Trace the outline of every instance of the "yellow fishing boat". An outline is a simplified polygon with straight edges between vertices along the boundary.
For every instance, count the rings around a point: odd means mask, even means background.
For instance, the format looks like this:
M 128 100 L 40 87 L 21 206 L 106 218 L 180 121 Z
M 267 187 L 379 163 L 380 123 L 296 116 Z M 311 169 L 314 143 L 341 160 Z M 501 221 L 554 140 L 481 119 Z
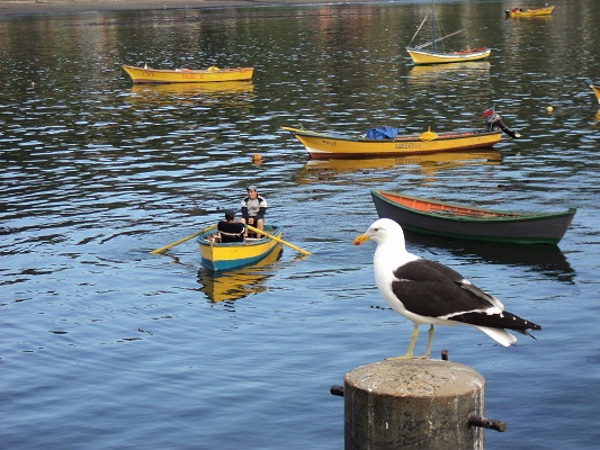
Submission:
M 305 147 L 312 159 L 351 158 L 380 157 L 431 153 L 486 148 L 491 147 L 500 141 L 502 131 L 495 131 L 479 130 L 452 132 L 436 134 L 430 130 L 419 135 L 397 136 L 391 138 L 382 138 L 354 137 L 338 134 L 329 134 L 319 133 L 288 127 L 281 128 L 292 133 Z
M 507 17 L 515 18 L 522 17 L 531 17 L 540 16 L 551 15 L 555 7 L 554 5 L 552 6 L 547 6 L 539 8 L 530 8 L 526 9 L 514 8 L 510 10 L 505 11 Z
M 217 271 L 221 271 L 234 269 L 250 265 L 256 263 L 264 258 L 276 248 L 278 241 L 265 236 L 254 238 L 245 238 L 243 242 L 220 243 L 217 238 L 218 234 L 217 230 L 213 228 L 197 236 L 200 249 L 202 265 L 210 270 Z M 281 240 L 283 228 L 281 226 L 269 225 L 265 225 L 264 231 Z
M 193 70 L 185 68 L 173 70 L 152 69 L 147 66 L 141 67 L 137 67 L 126 65 L 121 66 L 131 78 L 134 83 L 191 83 L 245 81 L 252 79 L 254 69 L 246 67 L 240 68 L 220 68 L 212 66 L 204 70 Z

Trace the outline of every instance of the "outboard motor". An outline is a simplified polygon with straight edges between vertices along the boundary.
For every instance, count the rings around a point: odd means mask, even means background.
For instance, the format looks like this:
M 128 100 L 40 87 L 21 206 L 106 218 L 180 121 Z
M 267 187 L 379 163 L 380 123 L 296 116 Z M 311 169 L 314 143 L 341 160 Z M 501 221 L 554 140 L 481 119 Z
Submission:
M 503 123 L 500 114 L 492 114 L 486 117 L 486 123 L 489 130 L 494 130 L 492 129 L 499 128 L 503 132 L 512 138 L 517 139 L 523 136 L 519 133 L 512 130 Z

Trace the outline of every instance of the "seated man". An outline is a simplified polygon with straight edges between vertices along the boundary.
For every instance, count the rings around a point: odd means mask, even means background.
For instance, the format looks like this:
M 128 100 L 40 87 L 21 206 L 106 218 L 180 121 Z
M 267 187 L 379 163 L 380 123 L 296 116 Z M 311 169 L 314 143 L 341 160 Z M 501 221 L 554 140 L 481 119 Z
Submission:
M 221 237 L 221 243 L 238 242 L 243 242 L 244 238 L 245 228 L 243 224 L 238 222 L 237 224 L 235 221 L 235 212 L 232 210 L 226 210 L 225 215 L 225 220 L 218 222 L 217 229 Z
M 261 230 L 264 230 L 264 218 L 267 208 L 267 203 L 266 199 L 258 194 L 256 186 L 253 185 L 247 188 L 248 195 L 242 200 L 241 204 L 242 218 L 240 221 L 244 224 L 250 225 Z

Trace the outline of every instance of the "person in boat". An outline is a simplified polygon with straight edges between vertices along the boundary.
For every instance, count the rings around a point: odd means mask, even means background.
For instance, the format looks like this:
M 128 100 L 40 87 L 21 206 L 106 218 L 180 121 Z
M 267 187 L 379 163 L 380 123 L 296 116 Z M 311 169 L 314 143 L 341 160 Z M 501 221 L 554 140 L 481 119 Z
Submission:
M 482 115 L 486 120 L 486 126 L 491 132 L 494 128 L 498 128 L 506 134 L 512 138 L 517 139 L 522 137 L 520 133 L 512 130 L 503 123 L 500 115 L 494 112 L 493 109 L 487 109 Z
M 258 194 L 257 186 L 252 185 L 247 188 L 247 196 L 242 200 L 241 205 L 242 217 L 240 222 L 246 225 L 250 225 L 261 230 L 264 230 L 264 219 L 267 209 L 267 203 L 266 199 Z
M 220 236 L 222 243 L 239 242 L 243 242 L 244 240 L 245 228 L 242 222 L 235 222 L 235 213 L 232 209 L 225 210 L 225 215 L 224 220 L 219 221 L 217 227 L 218 232 Z

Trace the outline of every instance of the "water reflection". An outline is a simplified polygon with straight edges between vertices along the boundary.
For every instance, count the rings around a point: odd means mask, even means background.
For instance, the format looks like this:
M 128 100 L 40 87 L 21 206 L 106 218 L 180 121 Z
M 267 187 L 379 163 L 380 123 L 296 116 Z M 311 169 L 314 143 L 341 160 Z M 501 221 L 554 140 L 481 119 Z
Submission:
M 186 96 L 215 94 L 216 95 L 232 93 L 249 92 L 253 92 L 254 86 L 251 81 L 230 81 L 226 82 L 196 83 L 175 83 L 153 84 L 134 84 L 132 87 L 132 92 L 138 95 L 147 96 L 158 95 L 156 96 L 169 95 Z
M 574 283 L 575 272 L 559 247 L 551 245 L 527 245 L 471 241 L 430 235 L 426 235 L 405 230 L 406 241 L 414 245 L 421 245 L 430 250 L 434 248 L 445 250 L 460 258 L 470 261 L 519 266 L 539 273 L 565 283 Z
M 297 183 L 316 183 L 333 180 L 339 176 L 354 172 L 373 172 L 383 170 L 394 170 L 404 166 L 417 165 L 422 174 L 428 178 L 434 177 L 438 171 L 456 168 L 469 164 L 492 165 L 499 164 L 502 160 L 502 154 L 497 150 L 491 149 L 485 151 L 455 152 L 440 153 L 389 158 L 347 159 L 317 160 L 308 160 L 302 169 L 295 176 Z
M 201 291 L 205 293 L 209 300 L 214 303 L 226 301 L 235 301 L 267 290 L 266 281 L 275 274 L 273 264 L 280 259 L 282 252 L 282 247 L 280 244 L 266 257 L 254 265 L 237 270 L 220 273 L 216 273 L 203 268 L 198 273 L 198 281 L 203 285 Z
M 230 82 L 206 83 L 177 83 L 155 84 L 136 84 L 132 86 L 131 91 L 133 95 L 129 96 L 129 100 L 136 103 L 167 104 L 178 102 L 191 102 L 195 103 L 199 100 L 203 99 L 216 100 L 233 100 L 252 93 L 255 85 L 250 81 Z
M 451 82 L 456 82 L 458 78 L 463 78 L 467 77 L 479 79 L 486 76 L 489 81 L 490 70 L 491 64 L 485 60 L 479 62 L 468 62 L 451 64 L 433 65 L 417 65 L 412 68 L 408 75 L 409 82 L 416 84 L 425 84 L 442 81 Z

